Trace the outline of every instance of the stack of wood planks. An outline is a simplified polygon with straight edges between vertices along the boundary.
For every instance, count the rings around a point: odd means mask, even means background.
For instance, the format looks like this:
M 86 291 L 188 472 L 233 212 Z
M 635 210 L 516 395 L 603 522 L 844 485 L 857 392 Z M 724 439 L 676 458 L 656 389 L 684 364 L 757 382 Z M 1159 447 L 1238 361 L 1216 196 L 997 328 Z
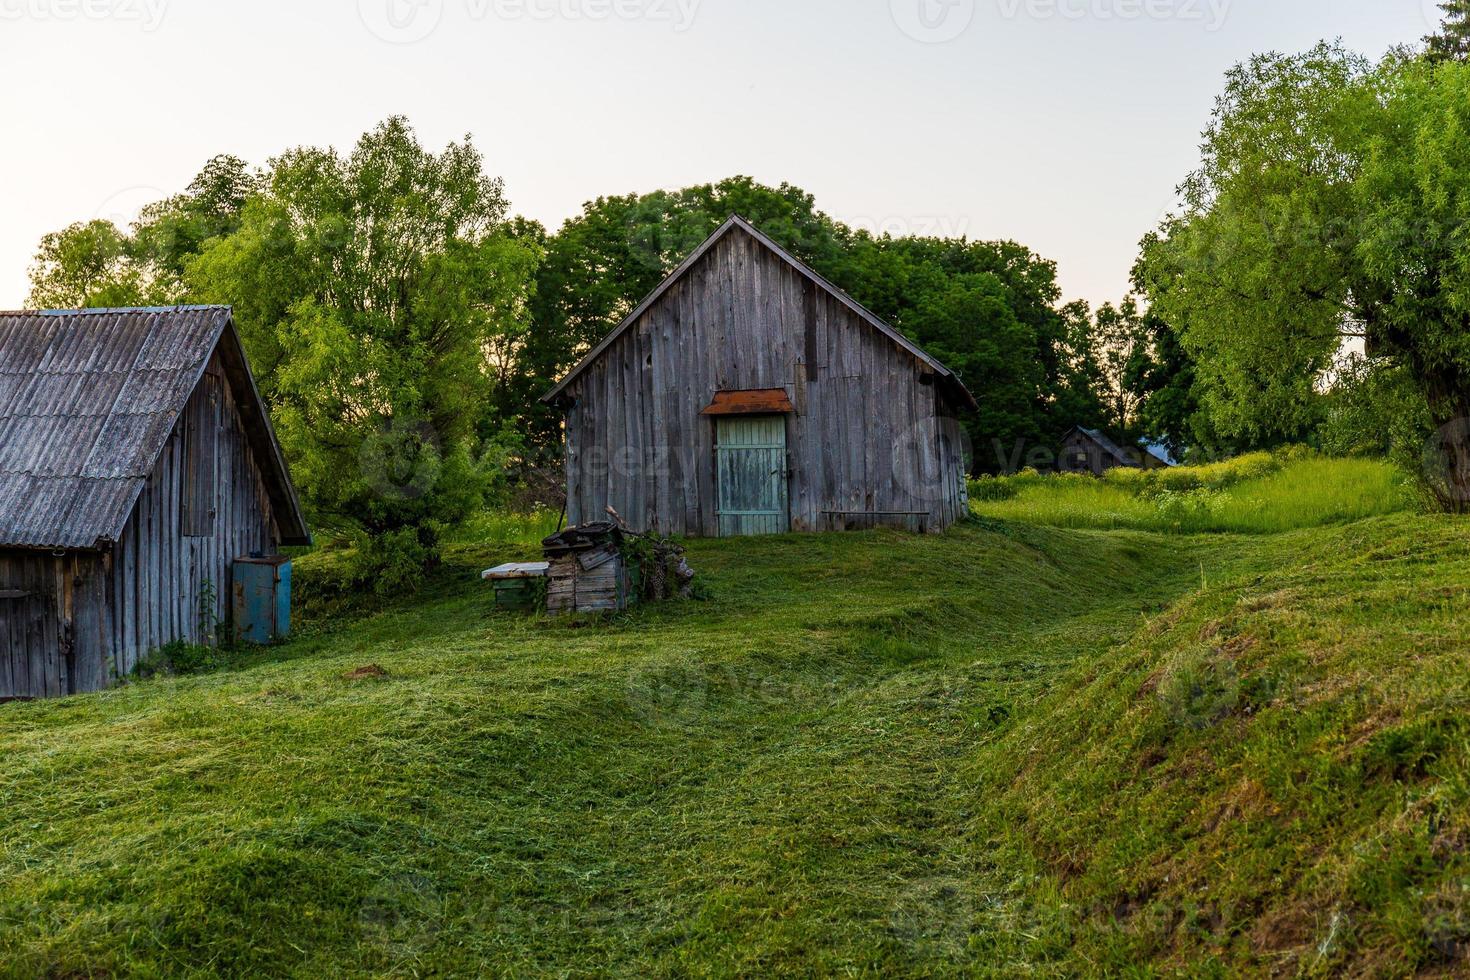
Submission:
M 602 523 L 569 529 L 547 539 L 543 544 L 545 557 L 548 561 L 547 611 L 552 614 L 615 612 L 637 603 L 637 573 L 625 558 L 623 534 L 615 524 Z

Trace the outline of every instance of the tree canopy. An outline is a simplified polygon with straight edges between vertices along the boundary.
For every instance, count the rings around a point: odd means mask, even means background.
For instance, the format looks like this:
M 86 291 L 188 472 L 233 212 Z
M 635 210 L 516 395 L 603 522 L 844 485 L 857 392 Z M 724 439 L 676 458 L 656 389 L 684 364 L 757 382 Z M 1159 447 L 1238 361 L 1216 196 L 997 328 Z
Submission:
M 1448 61 L 1470 61 L 1470 0 L 1447 0 L 1439 5 L 1445 17 L 1439 31 L 1425 38 L 1427 59 L 1432 63 Z
M 422 148 L 403 119 L 392 119 L 365 135 L 345 157 L 330 149 L 300 148 L 272 160 L 259 190 L 244 203 L 237 229 L 206 241 L 198 254 L 185 260 L 185 280 L 196 299 L 231 303 L 305 497 L 320 515 L 349 519 L 367 532 L 361 543 L 376 585 L 388 591 L 407 583 L 435 554 L 438 532 L 474 512 L 499 468 L 486 465 L 486 453 L 496 448 L 478 429 L 486 399 L 489 347 L 524 330 L 530 281 L 540 254 L 505 225 L 507 207 L 500 181 L 486 176 L 481 155 L 467 139 L 436 154 Z
M 1470 203 L 1470 66 L 1457 62 L 1434 64 L 1395 53 L 1377 65 L 1336 45 L 1323 44 L 1301 55 L 1260 55 L 1233 70 L 1205 138 L 1202 164 L 1185 185 L 1185 210 L 1145 243 L 1143 260 L 1154 310 L 1177 328 L 1196 366 L 1201 401 L 1212 422 L 1226 438 L 1301 434 L 1319 421 L 1321 385 L 1349 340 L 1360 339 L 1376 362 L 1405 367 L 1434 424 L 1446 433 L 1439 498 L 1458 508 L 1470 503 L 1470 453 L 1460 421 L 1470 415 L 1470 246 L 1463 231 Z
M 950 366 L 978 396 L 980 410 L 966 420 L 980 472 L 1051 463 L 1049 451 L 1073 425 L 1130 424 L 1145 396 L 1120 390 L 1139 360 L 1138 310 L 1125 307 L 1129 347 L 1078 304 L 1063 306 L 1055 265 L 1017 242 L 883 235 L 855 230 L 818 210 L 811 195 L 789 184 L 770 187 L 745 176 L 671 191 L 596 198 L 555 233 L 511 215 L 503 188 L 469 139 L 434 153 L 420 145 L 405 119 L 393 118 L 364 135 L 347 154 L 316 147 L 293 148 L 256 170 L 234 156 L 214 157 L 182 193 L 147 206 L 127 229 L 95 220 L 44 237 L 32 271 L 34 304 L 52 307 L 220 302 L 231 305 L 313 521 L 357 538 L 361 578 L 386 591 L 412 584 L 422 566 L 433 561 L 441 530 L 473 512 L 518 459 L 520 476 L 560 463 L 560 420 L 538 398 L 732 213 L 741 215 Z M 1105 405 L 1101 378 L 1114 385 Z

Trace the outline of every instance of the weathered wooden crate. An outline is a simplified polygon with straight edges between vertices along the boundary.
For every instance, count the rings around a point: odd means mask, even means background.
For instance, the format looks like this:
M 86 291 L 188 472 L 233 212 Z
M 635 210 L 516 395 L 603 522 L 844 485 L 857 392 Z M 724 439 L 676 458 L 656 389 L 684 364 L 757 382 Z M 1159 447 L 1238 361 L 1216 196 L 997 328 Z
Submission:
M 553 614 L 614 612 L 626 609 L 637 601 L 637 586 L 636 577 L 618 546 L 610 544 L 596 550 L 567 553 L 552 559 L 548 573 L 547 608 Z

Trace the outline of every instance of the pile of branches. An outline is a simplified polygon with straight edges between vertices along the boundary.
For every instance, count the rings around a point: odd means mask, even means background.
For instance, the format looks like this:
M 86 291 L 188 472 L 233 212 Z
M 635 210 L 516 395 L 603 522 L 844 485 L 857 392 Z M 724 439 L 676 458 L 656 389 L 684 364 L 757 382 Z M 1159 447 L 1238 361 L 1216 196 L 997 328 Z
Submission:
M 628 561 L 636 563 L 640 571 L 641 587 L 640 599 L 645 602 L 663 602 L 674 598 L 695 599 L 694 581 L 696 574 L 687 561 L 685 549 L 669 537 L 638 533 L 631 530 L 615 509 L 608 507 L 607 512 L 617 524 L 625 540 L 625 556 Z

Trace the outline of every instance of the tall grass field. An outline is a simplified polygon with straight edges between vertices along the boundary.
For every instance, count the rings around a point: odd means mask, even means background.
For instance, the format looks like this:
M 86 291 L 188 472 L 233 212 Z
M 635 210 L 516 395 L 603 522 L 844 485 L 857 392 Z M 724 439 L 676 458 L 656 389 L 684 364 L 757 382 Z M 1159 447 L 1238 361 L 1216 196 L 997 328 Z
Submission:
M 450 547 L 447 564 L 419 596 L 319 601 L 292 643 L 236 657 L 218 673 L 140 681 L 100 695 L 0 707 L 0 975 L 11 977 L 849 976 L 1008 977 L 1462 976 L 1470 969 L 1470 539 L 1461 520 L 1415 513 L 1392 471 L 1376 464 L 1300 458 L 1232 464 L 1231 469 L 1083 483 L 1022 476 L 974 505 L 982 518 L 931 537 L 883 532 L 688 543 L 710 597 L 591 621 L 497 614 L 477 571 L 496 562 L 532 558 L 547 518 L 490 518 Z M 342 553 L 325 551 L 298 560 L 303 587 L 324 597 Z M 1160 508 L 1165 495 L 1210 493 L 1210 504 L 1186 520 Z
M 1164 533 L 1215 533 L 1266 534 L 1349 522 L 1399 512 L 1416 504 L 1412 487 L 1398 468 L 1379 460 L 1319 458 L 1300 450 L 1274 454 L 1258 453 L 1210 466 L 1148 471 L 1117 468 L 1101 479 L 1081 474 L 1042 475 L 1032 472 L 971 482 L 973 511 L 982 517 L 1058 527 L 1106 529 L 1123 528 Z

